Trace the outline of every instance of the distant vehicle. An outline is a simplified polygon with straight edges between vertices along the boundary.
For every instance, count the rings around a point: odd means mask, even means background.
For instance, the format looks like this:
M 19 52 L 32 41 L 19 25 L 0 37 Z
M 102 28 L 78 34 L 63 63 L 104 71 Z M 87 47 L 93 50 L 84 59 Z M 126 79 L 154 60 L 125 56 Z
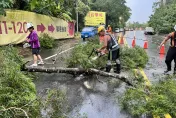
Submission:
M 151 27 L 146 27 L 144 33 L 146 35 L 150 34 L 148 35 L 154 35 L 154 29 Z
M 124 29 L 122 28 L 120 28 L 120 32 L 124 32 Z
M 119 28 L 115 28 L 115 33 L 119 33 L 120 32 Z
M 87 38 L 94 37 L 97 33 L 97 28 L 93 27 L 84 27 L 82 30 L 81 34 L 81 38 L 84 40 Z

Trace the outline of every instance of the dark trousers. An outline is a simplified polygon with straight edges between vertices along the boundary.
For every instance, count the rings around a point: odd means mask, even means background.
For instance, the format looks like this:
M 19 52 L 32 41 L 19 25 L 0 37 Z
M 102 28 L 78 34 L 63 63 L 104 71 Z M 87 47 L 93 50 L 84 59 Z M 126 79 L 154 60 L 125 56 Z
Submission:
M 176 47 L 170 47 L 167 53 L 167 54 L 165 62 L 167 66 L 167 70 L 170 71 L 171 71 L 171 63 L 173 59 L 175 63 L 174 71 L 175 69 L 176 71 Z
M 116 49 L 118 50 L 110 51 L 109 52 L 108 57 L 108 61 L 106 67 L 106 72 L 110 72 L 112 65 L 111 61 L 114 61 L 116 64 L 115 68 L 115 72 L 119 74 L 121 69 L 120 58 L 119 60 L 120 56 L 120 49 Z

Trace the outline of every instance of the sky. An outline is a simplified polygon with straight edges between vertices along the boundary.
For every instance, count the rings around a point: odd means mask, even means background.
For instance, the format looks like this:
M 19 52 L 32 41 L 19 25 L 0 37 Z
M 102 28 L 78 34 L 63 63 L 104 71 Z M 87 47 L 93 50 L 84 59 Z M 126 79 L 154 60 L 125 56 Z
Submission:
M 127 6 L 131 8 L 132 11 L 131 12 L 132 14 L 130 19 L 128 20 L 131 22 L 135 21 L 136 23 L 137 21 L 141 23 L 146 22 L 149 20 L 149 16 L 153 13 L 152 10 L 153 2 L 157 1 L 155 0 L 126 0 L 127 4 Z

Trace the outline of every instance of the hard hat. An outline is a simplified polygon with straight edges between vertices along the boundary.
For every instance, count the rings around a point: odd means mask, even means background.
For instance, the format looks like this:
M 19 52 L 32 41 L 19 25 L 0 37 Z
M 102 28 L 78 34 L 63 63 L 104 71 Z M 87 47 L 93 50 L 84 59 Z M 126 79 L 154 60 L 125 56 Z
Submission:
M 110 25 L 107 26 L 110 27 Z
M 103 30 L 105 30 L 104 26 L 100 26 L 99 28 L 98 26 L 98 33 L 99 33 Z
M 176 24 L 174 27 L 174 28 L 176 32 Z
M 33 28 L 33 24 L 31 23 L 27 23 L 27 29 L 31 28 L 32 26 Z

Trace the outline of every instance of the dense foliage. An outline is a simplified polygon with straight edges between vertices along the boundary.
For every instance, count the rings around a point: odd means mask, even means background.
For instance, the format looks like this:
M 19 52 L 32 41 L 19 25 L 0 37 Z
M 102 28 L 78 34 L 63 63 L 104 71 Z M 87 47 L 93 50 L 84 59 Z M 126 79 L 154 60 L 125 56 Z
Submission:
M 88 58 L 91 53 L 94 47 L 96 49 L 100 48 L 101 44 L 100 46 L 98 42 L 98 38 L 95 39 L 90 41 L 89 41 L 85 44 L 80 44 L 74 48 L 74 49 L 70 57 L 67 61 L 68 66 L 71 67 L 79 67 L 87 69 L 88 68 L 97 68 L 97 69 L 101 67 L 104 67 L 106 64 L 106 58 L 108 57 L 104 56 L 103 57 L 96 59 L 98 60 L 93 60 L 91 59 L 97 55 L 94 52 L 93 55 L 89 58 Z
M 7 8 L 11 8 L 14 2 L 12 1 L 14 0 L 2 0 L 0 3 L 0 15 L 5 15 L 5 10 L 3 9 Z
M 164 4 L 164 5 L 159 2 L 160 3 L 154 3 L 154 14 L 150 16 L 150 19 L 148 23 L 149 25 L 150 26 L 154 28 L 156 32 L 161 33 L 169 33 L 173 31 L 175 29 L 173 28 L 176 23 L 176 1 L 174 0 L 169 0 L 169 1 L 167 0 L 166 4 Z
M 117 27 L 121 27 L 121 28 L 125 26 L 125 22 L 129 19 L 131 14 L 130 12 L 130 8 L 126 6 L 126 0 L 96 0 L 96 2 L 95 3 L 91 5 L 91 10 L 100 11 L 102 11 L 107 13 L 106 18 L 106 23 L 114 27 L 114 28 Z
M 84 22 L 85 22 L 84 18 L 89 10 L 96 11 L 102 11 L 107 13 L 106 19 L 107 25 L 109 24 L 115 28 L 116 27 L 124 27 L 125 25 L 125 23 L 129 18 L 131 14 L 130 13 L 130 8 L 127 7 L 125 3 L 126 3 L 126 0 L 79 0 L 44 0 L 46 1 L 38 0 L 3 0 L 0 4 L 0 14 L 5 14 L 4 8 L 8 8 L 21 10 L 25 10 L 34 12 L 47 15 L 50 16 L 58 17 L 65 20 L 76 20 L 76 12 L 78 12 L 79 17 L 78 21 L 79 29 L 81 30 L 84 26 Z
M 119 99 L 121 100 L 122 108 L 129 112 L 131 114 L 136 117 L 139 116 L 146 114 L 146 115 L 153 116 L 151 115 L 157 116 L 164 117 L 164 115 L 169 113 L 172 117 L 176 117 L 175 110 L 176 112 L 176 99 L 175 101 L 176 95 L 176 85 L 175 87 L 176 81 L 174 80 L 166 78 L 165 78 L 162 80 L 158 82 L 160 83 L 156 83 L 151 86 L 146 88 L 144 85 L 144 82 L 138 82 L 136 88 L 131 88 L 126 90 L 126 91 Z M 142 79 L 144 80 L 143 77 Z
M 94 52 L 94 56 L 93 54 L 91 58 L 88 58 L 91 53 L 93 48 L 97 49 L 101 47 L 99 44 L 98 38 L 94 38 L 96 39 L 89 41 L 85 44 L 80 44 L 74 48 L 74 49 L 71 56 L 70 57 L 67 61 L 68 66 L 70 67 L 74 67 L 91 68 L 95 68 L 100 69 L 98 68 L 104 67 L 106 66 L 107 56 L 108 55 L 105 55 L 101 57 L 96 60 L 92 60 L 90 59 L 96 56 Z M 148 56 L 144 49 L 138 46 L 134 47 L 136 48 L 131 48 L 125 47 L 121 48 L 121 54 L 120 58 L 122 65 L 122 67 L 124 67 L 128 69 L 137 68 L 139 67 L 144 68 L 146 64 L 148 61 Z
M 124 67 L 129 69 L 141 67 L 142 68 L 144 68 L 148 61 L 148 59 L 149 59 L 147 54 L 145 50 L 142 48 L 138 46 L 133 47 L 135 48 L 131 48 L 125 47 L 121 49 L 121 57 L 120 55 L 121 59 L 120 57 L 121 61 L 123 67 L 124 65 Z
M 52 118 L 65 118 L 68 111 L 67 99 L 65 93 L 60 90 L 48 90 L 46 94 L 48 95 L 45 97 L 39 98 L 36 94 L 36 89 L 34 84 L 32 81 L 32 77 L 30 74 L 21 71 L 21 66 L 23 63 L 22 57 L 18 55 L 18 50 L 15 48 L 11 46 L 7 46 L 5 47 L 1 47 L 0 50 L 0 61 L 1 59 L 0 68 L 0 117 L 5 118 L 24 118 L 28 116 L 28 117 L 33 118 L 40 118 L 41 116 L 40 110 L 43 109 L 47 114 L 49 116 Z
M 44 34 L 39 37 L 40 43 L 42 48 L 50 49 L 54 47 L 55 46 L 55 42 L 53 41 L 55 41 L 53 37 L 51 37 L 47 34 L 44 33 Z
M 7 118 L 11 117 L 16 118 L 24 118 L 25 116 L 24 112 L 22 110 L 16 109 L 19 108 L 25 110 L 29 117 L 34 118 L 39 115 L 39 106 L 37 101 L 35 101 L 37 97 L 36 96 L 36 90 L 31 78 L 26 74 L 20 71 L 21 67 L 20 69 L 22 62 L 23 64 L 22 58 L 18 55 L 18 51 L 14 48 L 10 46 L 6 46 L 8 47 L 1 47 L 0 50 L 0 61 L 1 59 L 0 68 L 0 114 L 3 118 Z

